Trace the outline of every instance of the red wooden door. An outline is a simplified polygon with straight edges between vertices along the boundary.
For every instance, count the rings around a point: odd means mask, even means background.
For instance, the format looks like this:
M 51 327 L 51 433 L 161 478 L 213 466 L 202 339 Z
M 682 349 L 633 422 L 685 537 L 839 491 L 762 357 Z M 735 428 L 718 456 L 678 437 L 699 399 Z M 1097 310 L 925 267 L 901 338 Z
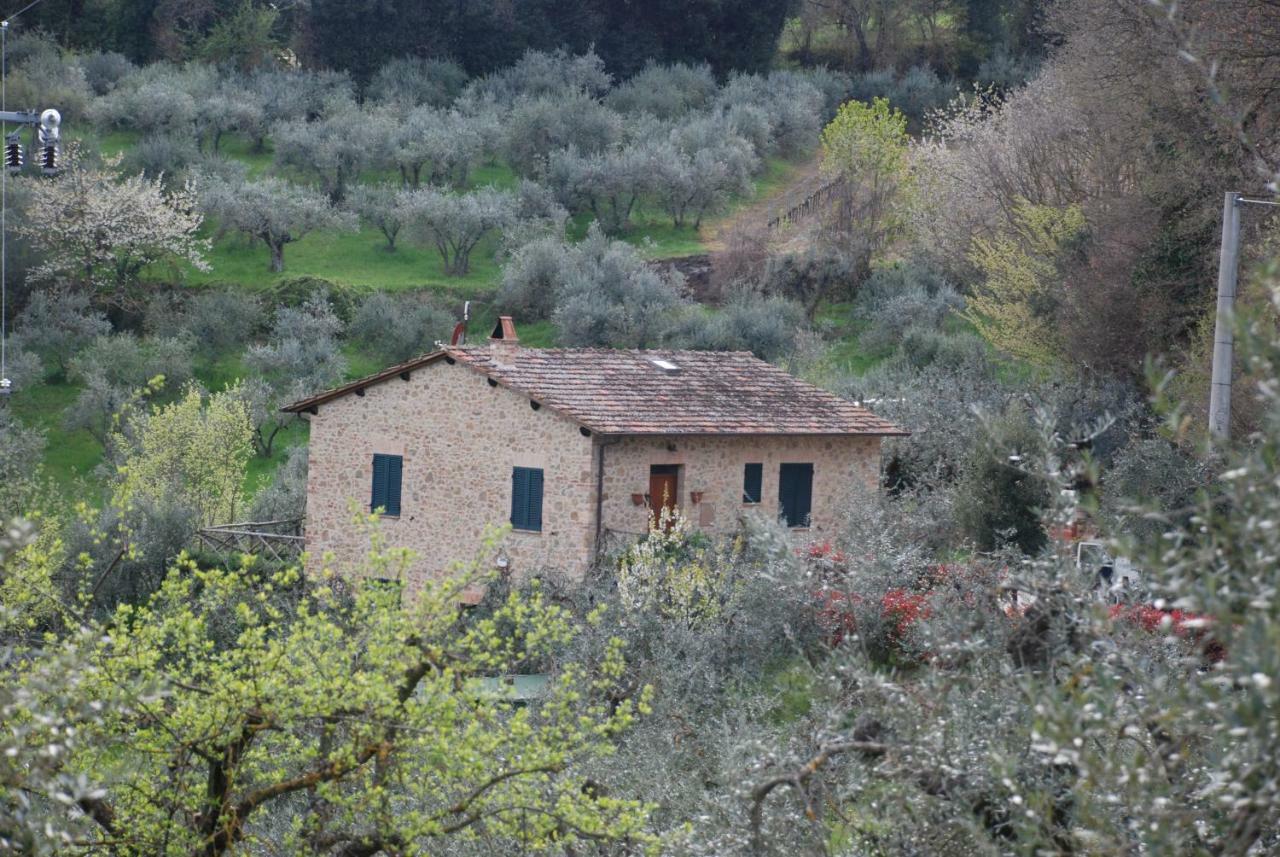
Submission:
M 677 474 L 673 472 L 667 472 L 652 470 L 650 477 L 650 509 L 656 518 L 663 509 L 672 510 L 677 504 L 678 497 Z

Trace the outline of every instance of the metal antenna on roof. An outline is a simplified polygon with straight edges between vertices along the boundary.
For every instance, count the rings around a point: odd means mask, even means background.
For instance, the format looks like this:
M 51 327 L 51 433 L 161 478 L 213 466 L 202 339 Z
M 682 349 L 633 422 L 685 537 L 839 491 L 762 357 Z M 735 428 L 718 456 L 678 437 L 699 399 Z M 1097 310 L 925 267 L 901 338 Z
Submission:
M 470 317 L 470 300 L 464 302 L 463 318 L 455 327 L 451 339 L 450 345 L 455 346 L 464 345 L 466 340 L 467 325 Z

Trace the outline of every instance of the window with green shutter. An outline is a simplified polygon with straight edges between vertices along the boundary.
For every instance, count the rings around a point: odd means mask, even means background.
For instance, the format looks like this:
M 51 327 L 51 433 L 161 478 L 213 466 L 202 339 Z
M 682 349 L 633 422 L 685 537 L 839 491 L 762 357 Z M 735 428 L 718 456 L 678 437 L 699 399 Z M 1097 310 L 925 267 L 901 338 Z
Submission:
M 759 463 L 748 463 L 744 465 L 743 504 L 757 504 L 761 502 L 762 492 L 762 479 L 763 465 Z
M 385 516 L 400 516 L 403 457 L 398 455 L 374 454 L 373 459 L 373 468 L 371 510 L 381 510 Z
M 544 472 L 539 468 L 514 467 L 512 473 L 512 494 L 511 525 L 518 530 L 540 532 L 542 528 L 542 513 Z
M 807 527 L 810 523 L 813 473 L 814 469 L 813 463 L 788 463 L 780 465 L 779 478 L 779 516 L 788 527 Z

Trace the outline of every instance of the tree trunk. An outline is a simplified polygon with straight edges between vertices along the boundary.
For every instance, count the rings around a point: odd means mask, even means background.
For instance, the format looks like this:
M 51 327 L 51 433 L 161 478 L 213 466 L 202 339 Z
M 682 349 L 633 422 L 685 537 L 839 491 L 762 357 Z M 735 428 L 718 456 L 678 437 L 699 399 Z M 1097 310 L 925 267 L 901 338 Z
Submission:
M 283 248 L 285 243 L 281 242 L 269 242 L 271 256 L 270 269 L 273 273 L 279 273 L 284 271 Z

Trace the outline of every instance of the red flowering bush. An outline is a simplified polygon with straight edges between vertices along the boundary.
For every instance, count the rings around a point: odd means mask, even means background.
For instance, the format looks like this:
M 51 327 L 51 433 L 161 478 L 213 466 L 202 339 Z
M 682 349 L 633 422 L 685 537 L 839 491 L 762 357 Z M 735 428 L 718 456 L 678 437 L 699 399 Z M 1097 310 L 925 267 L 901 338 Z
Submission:
M 904 639 L 916 622 L 931 615 L 928 599 L 929 594 L 913 593 L 900 589 L 891 589 L 881 598 L 881 610 L 883 618 L 890 624 L 894 636 L 897 641 Z

